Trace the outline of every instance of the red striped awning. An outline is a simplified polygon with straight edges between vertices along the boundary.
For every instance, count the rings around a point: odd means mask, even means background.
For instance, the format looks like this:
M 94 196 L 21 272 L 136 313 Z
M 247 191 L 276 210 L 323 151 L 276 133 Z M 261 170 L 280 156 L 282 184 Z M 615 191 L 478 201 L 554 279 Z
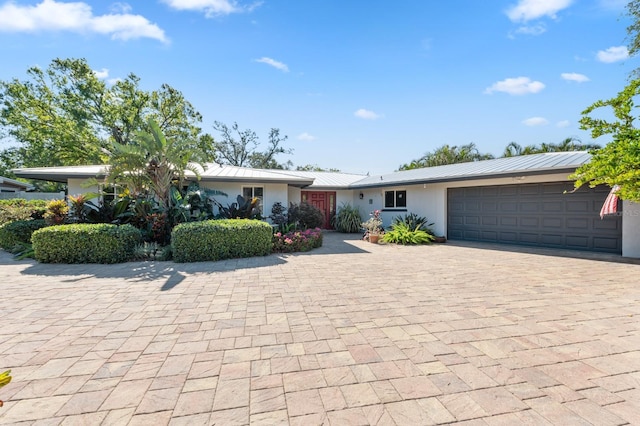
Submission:
M 616 194 L 619 189 L 619 185 L 614 185 L 611 190 L 606 199 L 601 209 L 600 214 L 601 219 L 603 219 L 605 215 L 615 214 L 618 210 L 618 204 L 619 198 Z

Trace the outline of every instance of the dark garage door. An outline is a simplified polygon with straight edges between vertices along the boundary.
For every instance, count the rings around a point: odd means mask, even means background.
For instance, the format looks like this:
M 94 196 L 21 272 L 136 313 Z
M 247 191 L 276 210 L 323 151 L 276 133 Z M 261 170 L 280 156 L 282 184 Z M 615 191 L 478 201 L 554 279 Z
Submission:
M 609 191 L 608 187 L 582 188 L 574 193 L 564 193 L 573 189 L 572 183 L 554 183 L 507 185 L 478 187 L 448 188 L 448 238 L 452 239 L 526 245 L 616 253 L 621 254 L 621 216 L 610 216 L 600 219 L 599 212 Z

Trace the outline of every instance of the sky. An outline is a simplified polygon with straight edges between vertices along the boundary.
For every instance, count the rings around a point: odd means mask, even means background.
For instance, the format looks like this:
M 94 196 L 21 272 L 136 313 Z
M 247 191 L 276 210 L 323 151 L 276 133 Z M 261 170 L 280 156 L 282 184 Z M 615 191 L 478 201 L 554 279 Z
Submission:
M 26 79 L 29 66 L 47 67 L 54 58 L 85 58 L 98 75 L 110 84 L 132 73 L 139 77 L 142 90 L 155 90 L 165 83 L 181 91 L 203 116 L 202 130 L 218 138 L 212 124 L 217 121 L 255 130 L 265 149 L 270 128 L 279 128 L 293 154 L 278 156 L 280 162 L 291 160 L 296 167 L 311 164 L 352 173 L 387 173 L 445 144 L 458 146 L 474 142 L 481 152 L 500 156 L 510 141 L 523 145 L 560 142 L 570 136 L 587 143 L 607 143 L 606 137 L 595 140 L 579 126 L 581 112 L 597 100 L 612 98 L 627 85 L 629 72 L 639 66 L 636 58 L 628 58 L 625 7 L 628 0 L 302 0 L 140 0 L 131 2 L 44 0 L 0 0 L 0 80 Z

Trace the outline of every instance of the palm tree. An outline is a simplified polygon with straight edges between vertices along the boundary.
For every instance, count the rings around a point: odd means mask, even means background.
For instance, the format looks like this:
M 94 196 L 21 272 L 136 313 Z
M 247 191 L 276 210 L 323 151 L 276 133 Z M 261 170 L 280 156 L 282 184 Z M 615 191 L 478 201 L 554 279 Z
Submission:
M 480 153 L 474 142 L 469 144 L 458 146 L 451 146 L 446 144 L 426 154 L 422 157 L 407 164 L 400 166 L 399 170 L 407 170 L 428 167 L 459 163 L 476 161 L 494 158 L 493 155 Z
M 182 188 L 187 171 L 191 171 L 199 178 L 201 169 L 205 168 L 206 154 L 191 144 L 176 138 L 166 138 L 159 126 L 153 119 L 148 119 L 150 132 L 137 132 L 131 144 L 124 144 L 114 143 L 110 156 L 109 181 L 125 185 L 134 196 L 146 193 L 155 197 L 163 210 L 169 210 L 171 199 L 171 188 L 175 184 L 178 188 Z
M 542 143 L 539 145 L 528 145 L 524 147 L 515 142 L 509 143 L 505 149 L 502 157 L 511 157 L 515 156 L 551 152 L 583 151 L 585 150 L 598 149 L 601 147 L 596 144 L 584 144 L 577 138 L 570 137 L 565 139 L 560 144 L 550 143 Z

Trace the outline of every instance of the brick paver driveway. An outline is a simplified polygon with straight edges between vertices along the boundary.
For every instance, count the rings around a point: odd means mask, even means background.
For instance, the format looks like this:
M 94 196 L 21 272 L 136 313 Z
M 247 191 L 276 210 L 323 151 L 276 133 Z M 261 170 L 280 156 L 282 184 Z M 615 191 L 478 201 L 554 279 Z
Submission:
M 117 265 L 42 265 L 31 262 L 15 262 L 5 253 L 0 253 L 0 369 L 12 368 L 15 381 L 0 390 L 0 423 L 51 424 L 178 424 L 415 425 L 466 422 L 470 424 L 640 424 L 640 265 L 490 249 L 450 244 L 421 247 L 377 246 L 338 234 L 327 234 L 324 247 L 311 253 L 198 264 L 136 263 Z

